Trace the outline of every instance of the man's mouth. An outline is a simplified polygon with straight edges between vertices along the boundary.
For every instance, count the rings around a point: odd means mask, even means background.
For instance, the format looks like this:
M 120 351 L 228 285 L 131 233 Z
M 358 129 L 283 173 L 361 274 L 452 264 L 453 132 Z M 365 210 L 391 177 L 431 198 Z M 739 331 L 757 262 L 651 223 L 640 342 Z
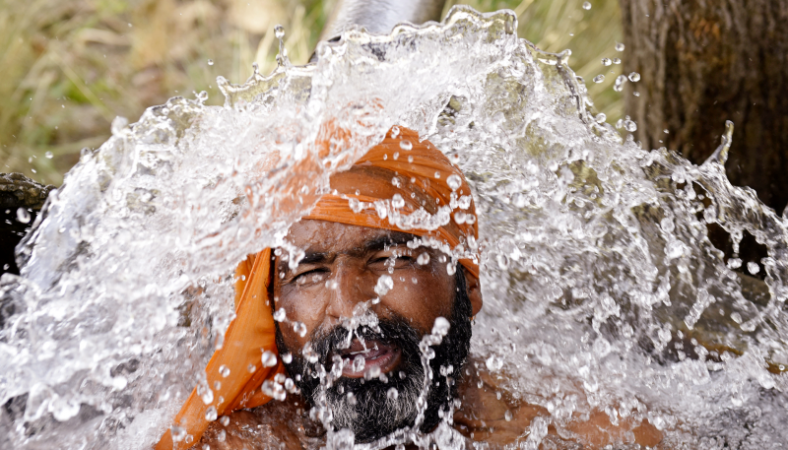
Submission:
M 350 347 L 338 353 L 343 358 L 344 364 L 342 375 L 349 378 L 359 378 L 364 377 L 367 372 L 374 378 L 383 373 L 388 373 L 397 367 L 401 358 L 401 352 L 399 348 L 377 340 L 367 340 L 363 343 L 357 339 L 353 339 Z

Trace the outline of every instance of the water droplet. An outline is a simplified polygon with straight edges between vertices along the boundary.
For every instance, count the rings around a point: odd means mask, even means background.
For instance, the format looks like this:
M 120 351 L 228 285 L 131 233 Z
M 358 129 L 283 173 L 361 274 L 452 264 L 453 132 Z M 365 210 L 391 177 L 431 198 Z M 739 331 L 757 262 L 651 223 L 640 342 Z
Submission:
M 53 153 L 51 151 L 47 151 L 46 153 L 45 151 L 45 157 L 48 159 L 52 159 L 53 157 Z
M 362 212 L 360 211 L 364 208 L 362 204 L 358 199 L 354 198 L 350 198 L 349 200 L 348 198 L 348 205 L 351 209 L 353 211 L 357 213 Z
M 428 253 L 424 252 L 417 257 L 417 264 L 422 265 L 428 264 L 430 260 L 430 257 Z
M 247 367 L 247 369 L 249 373 L 253 373 L 256 372 L 257 369 L 255 365 L 250 363 Z
M 632 120 L 627 118 L 624 122 L 624 127 L 626 131 L 631 132 L 635 132 L 637 129 L 637 124 Z
M 208 405 L 212 403 L 214 399 L 214 395 L 212 390 L 206 385 L 204 381 L 202 383 L 198 384 L 197 389 L 197 393 L 205 404 Z
M 604 123 L 605 122 L 607 118 L 605 113 L 599 113 L 595 118 L 596 122 L 600 123 Z
M 495 355 L 490 355 L 485 362 L 486 367 L 491 371 L 497 371 L 501 369 L 503 365 L 503 360 Z
M 403 198 L 400 194 L 394 194 L 392 198 L 391 203 L 392 207 L 396 208 L 400 208 L 404 207 L 405 203 L 405 202 Z
M 353 359 L 352 366 L 352 370 L 355 372 L 360 372 L 364 369 L 365 365 L 365 357 L 362 355 L 358 355 Z
M 591 3 L 587 1 L 583 3 L 582 8 L 585 10 L 590 10 L 592 7 Z
M 753 275 L 759 273 L 760 269 L 759 265 L 755 262 L 748 262 L 747 265 L 748 272 Z
M 672 219 L 668 218 L 663 218 L 660 222 L 660 227 L 661 227 L 663 231 L 668 232 L 668 233 L 673 231 L 674 229 L 674 223 Z
M 281 357 L 283 363 L 288 364 L 292 362 L 292 354 L 288 352 L 289 353 L 282 354 Z
M 623 89 L 623 87 L 627 80 L 626 76 L 622 75 L 619 75 L 616 79 L 614 85 L 614 90 L 617 92 L 621 92 Z
M 313 364 L 318 362 L 319 358 L 312 345 L 311 342 L 307 342 L 302 349 L 302 353 L 309 362 Z M 296 375 L 297 378 L 300 375 Z
M 210 66 L 214 65 L 214 61 L 212 59 L 208 59 L 207 62 L 208 65 Z
M 219 368 L 219 372 L 221 375 L 221 376 L 225 378 L 229 376 L 231 371 L 230 370 L 226 365 L 221 365 Z
M 638 82 L 640 79 L 640 74 L 636 72 L 631 72 L 628 77 L 631 82 Z
M 271 367 L 275 366 L 277 362 L 277 358 L 275 354 L 273 352 L 266 350 L 262 355 L 262 356 L 261 360 L 264 367 Z
M 505 420 L 508 422 L 512 420 L 513 416 L 512 412 L 509 410 L 507 410 L 504 415 Z
M 216 420 L 218 415 L 216 409 L 213 405 L 206 410 L 205 417 L 205 419 L 210 422 L 211 422 Z
M 625 50 L 625 45 L 622 43 L 616 43 L 614 49 L 615 47 L 615 50 L 620 52 Z
M 16 219 L 19 223 L 26 224 L 30 222 L 31 218 L 31 216 L 27 209 L 20 206 L 17 210 L 16 215 Z
M 307 327 L 304 323 L 300 322 L 295 322 L 292 329 L 302 337 L 306 336 L 307 332 Z
M 216 438 L 218 442 L 224 442 L 226 439 L 226 431 L 224 430 L 219 430 L 219 431 Z M 229 418 L 227 422 L 228 424 L 229 422 Z M 219 420 L 222 421 L 222 419 Z
M 413 146 L 413 144 L 408 140 L 402 140 L 399 145 L 402 150 L 408 151 L 412 150 Z
M 275 36 L 279 42 L 279 52 L 276 56 L 277 66 L 282 67 L 289 66 L 289 60 L 287 54 L 287 50 L 285 49 L 284 42 L 285 31 L 282 25 L 276 25 L 274 29 L 275 31 Z
M 601 74 L 594 77 L 593 80 L 594 83 L 600 83 L 604 81 L 605 77 L 605 76 Z
M 230 421 L 230 420 L 229 416 L 222 416 L 220 419 L 220 423 L 225 427 L 229 425 Z
M 602 58 L 601 62 L 604 66 L 608 66 L 612 65 L 612 60 L 608 58 Z
M 184 440 L 186 436 L 186 430 L 180 426 L 174 425 L 171 428 L 171 432 L 172 440 L 175 442 L 179 442 Z
M 740 268 L 742 264 L 742 260 L 738 258 L 730 258 L 727 263 L 727 267 L 731 269 L 735 269 Z
M 392 138 L 396 138 L 399 134 L 400 132 L 400 128 L 397 126 L 393 126 L 391 129 L 391 136 Z
M 460 188 L 462 185 L 462 181 L 461 177 L 455 174 L 451 174 L 446 180 L 448 185 L 452 190 L 456 190 Z
M 216 336 L 215 343 L 215 350 L 221 350 L 223 346 L 224 340 L 224 334 L 219 334 Z
M 286 319 L 286 312 L 283 307 L 276 310 L 276 311 L 273 315 L 274 320 L 278 322 L 284 322 Z
M 432 334 L 444 336 L 449 332 L 450 327 L 450 323 L 445 317 L 439 317 L 435 319 L 434 325 L 432 330 Z
M 378 296 L 382 297 L 388 293 L 394 286 L 394 282 L 391 276 L 384 274 L 379 277 L 376 284 L 374 291 Z
M 613 58 L 612 60 L 613 64 L 617 64 L 615 65 L 621 64 L 621 59 L 619 58 Z
M 348 392 L 346 396 L 346 400 L 348 405 L 350 406 L 354 406 L 357 404 L 357 400 L 355 396 L 352 392 Z
M 369 380 L 377 378 L 381 375 L 381 371 L 380 366 L 376 365 L 367 370 L 364 374 L 364 379 Z
M 387 392 L 387 397 L 388 399 L 394 401 L 398 399 L 399 393 L 397 389 L 392 387 Z
M 455 274 L 456 270 L 456 265 L 450 262 L 447 265 L 447 272 L 450 276 Z
M 669 130 L 668 129 L 664 129 L 663 132 L 665 134 L 669 134 Z

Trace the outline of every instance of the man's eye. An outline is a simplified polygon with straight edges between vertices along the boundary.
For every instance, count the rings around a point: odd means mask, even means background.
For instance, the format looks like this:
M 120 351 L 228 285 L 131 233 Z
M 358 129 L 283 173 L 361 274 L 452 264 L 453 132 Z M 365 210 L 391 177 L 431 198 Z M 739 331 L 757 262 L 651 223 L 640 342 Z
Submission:
M 300 285 L 320 282 L 325 279 L 328 273 L 327 269 L 313 269 L 297 275 L 293 278 L 291 282 L 294 282 Z
M 392 263 L 397 267 L 409 263 L 413 261 L 413 257 L 406 255 L 399 255 L 394 258 L 390 255 L 373 258 L 370 262 L 370 264 L 383 264 L 387 265 Z

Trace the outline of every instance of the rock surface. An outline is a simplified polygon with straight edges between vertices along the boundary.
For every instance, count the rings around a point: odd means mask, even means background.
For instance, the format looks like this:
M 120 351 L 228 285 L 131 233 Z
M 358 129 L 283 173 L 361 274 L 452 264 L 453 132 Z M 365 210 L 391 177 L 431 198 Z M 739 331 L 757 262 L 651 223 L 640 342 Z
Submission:
M 0 173 L 0 275 L 7 272 L 18 274 L 19 270 L 15 262 L 14 249 L 33 223 L 38 213 L 44 204 L 49 194 L 55 187 L 51 185 L 45 186 L 34 181 L 19 173 Z

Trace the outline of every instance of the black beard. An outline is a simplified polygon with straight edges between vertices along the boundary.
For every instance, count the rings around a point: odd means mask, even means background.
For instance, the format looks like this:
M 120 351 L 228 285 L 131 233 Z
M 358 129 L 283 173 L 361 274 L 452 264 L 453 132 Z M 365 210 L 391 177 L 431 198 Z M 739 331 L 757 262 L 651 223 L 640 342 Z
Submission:
M 316 372 L 330 371 L 332 364 L 328 357 L 347 345 L 350 332 L 340 324 L 328 332 L 314 333 L 310 342 L 318 360 L 310 364 L 300 352 L 291 352 L 285 344 L 277 322 L 276 327 L 276 343 L 280 354 L 291 353 L 294 357 L 286 369 L 310 406 L 328 405 L 332 416 L 331 426 L 336 430 L 347 428 L 354 431 L 356 443 L 369 443 L 406 427 L 412 427 L 418 414 L 417 400 L 424 384 L 424 374 L 419 346 L 422 336 L 404 317 L 394 315 L 393 317 L 379 318 L 376 330 L 361 325 L 354 331 L 352 336 L 365 340 L 377 340 L 400 350 L 401 360 L 398 368 L 388 373 L 386 383 L 379 378 L 368 379 L 338 378 L 326 390 Z M 469 350 L 472 332 L 470 318 L 472 309 L 462 268 L 458 266 L 455 277 L 457 291 L 453 304 L 449 331 L 438 346 L 434 346 L 435 357 L 430 362 L 432 377 L 423 421 L 420 427 L 421 432 L 429 432 L 439 424 L 442 411 L 451 411 L 450 404 L 456 396 L 457 387 Z M 398 393 L 398 398 L 389 398 L 388 391 L 394 387 Z M 441 367 L 445 373 L 450 366 L 451 372 L 441 376 Z M 347 400 L 350 392 L 354 400 Z

